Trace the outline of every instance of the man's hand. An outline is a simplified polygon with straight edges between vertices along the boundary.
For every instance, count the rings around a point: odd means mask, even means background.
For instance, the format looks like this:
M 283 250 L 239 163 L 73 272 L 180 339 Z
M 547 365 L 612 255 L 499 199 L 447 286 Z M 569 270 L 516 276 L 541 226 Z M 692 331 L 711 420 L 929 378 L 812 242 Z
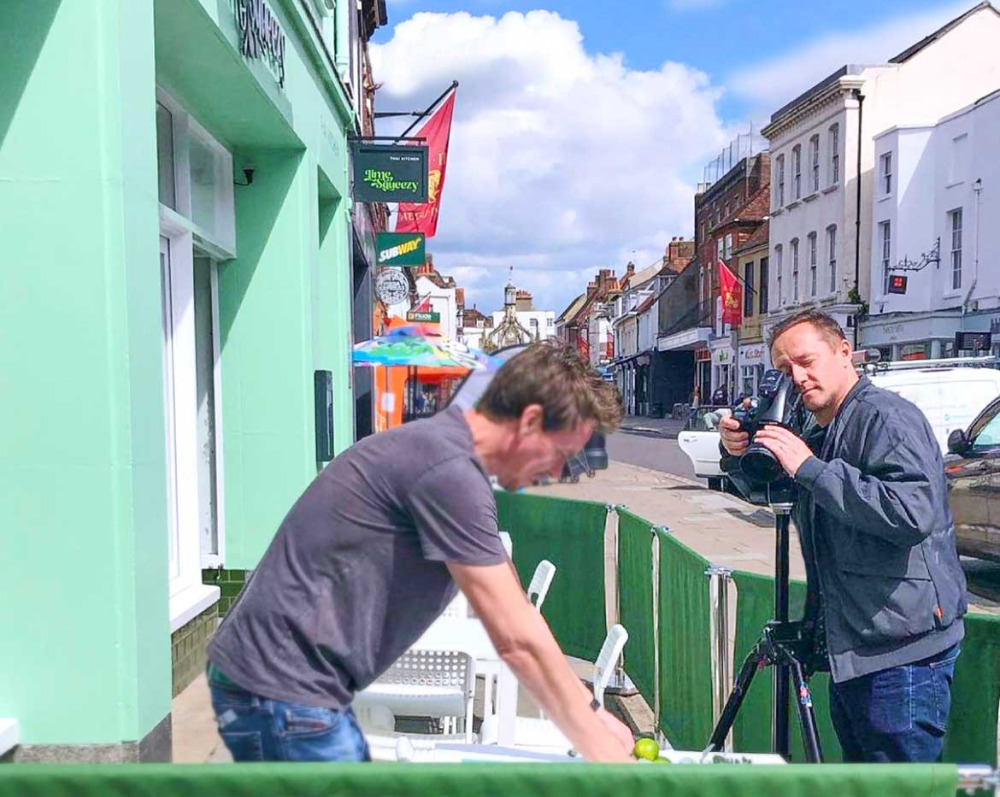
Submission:
M 731 416 L 726 416 L 719 421 L 719 426 L 721 442 L 730 455 L 735 456 L 740 456 L 749 444 L 749 437 L 747 433 L 741 430 L 741 426 L 739 421 Z
M 806 443 L 794 433 L 783 427 L 775 425 L 766 425 L 755 434 L 754 442 L 762 445 L 772 452 L 784 469 L 790 476 L 794 477 L 801 465 L 813 455 Z
M 603 708 L 597 710 L 597 716 L 623 746 L 625 755 L 631 760 L 631 755 L 634 744 L 634 738 L 632 733 L 629 728 Z

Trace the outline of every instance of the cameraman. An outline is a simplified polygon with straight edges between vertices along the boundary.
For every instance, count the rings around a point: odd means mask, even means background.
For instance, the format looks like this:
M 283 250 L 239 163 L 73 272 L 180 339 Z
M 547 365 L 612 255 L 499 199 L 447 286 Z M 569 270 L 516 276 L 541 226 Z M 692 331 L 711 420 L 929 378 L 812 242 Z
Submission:
M 759 429 L 753 440 L 771 451 L 796 484 L 795 519 L 807 571 L 806 624 L 814 626 L 815 656 L 831 669 L 831 716 L 847 762 L 932 762 L 940 759 L 948 720 L 953 669 L 964 633 L 965 578 L 959 563 L 940 450 L 926 418 L 914 404 L 859 377 L 851 362 L 852 349 L 837 321 L 820 311 L 807 310 L 781 321 L 771 332 L 770 349 L 773 366 L 792 379 L 812 417 L 800 436 L 776 424 Z M 738 420 L 728 416 L 720 422 L 722 445 L 728 453 L 722 464 L 745 494 L 752 489 L 737 460 L 750 443 Z

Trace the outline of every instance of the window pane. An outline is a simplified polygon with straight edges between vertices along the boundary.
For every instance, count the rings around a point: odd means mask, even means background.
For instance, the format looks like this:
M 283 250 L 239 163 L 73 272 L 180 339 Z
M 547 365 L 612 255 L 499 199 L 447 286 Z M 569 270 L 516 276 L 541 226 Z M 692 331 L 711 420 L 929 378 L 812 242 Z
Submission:
M 157 102 L 156 114 L 157 151 L 158 161 L 158 188 L 159 202 L 171 208 L 176 210 L 176 199 L 174 165 L 174 153 L 172 116 L 169 110 L 161 104 Z
M 197 416 L 197 451 L 199 530 L 202 555 L 219 553 L 218 544 L 216 448 L 215 411 L 216 404 L 214 374 L 215 364 L 213 325 L 213 307 L 211 289 L 211 269 L 215 266 L 206 258 L 195 258 L 194 265 L 195 358 L 196 370 Z
M 163 330 L 163 364 L 164 376 L 167 477 L 168 543 L 168 576 L 172 581 L 180 575 L 177 498 L 176 428 L 174 406 L 173 321 L 170 249 L 170 241 L 166 237 L 160 236 L 160 263 Z
M 216 233 L 216 191 L 217 185 L 216 160 L 212 149 L 195 136 L 191 136 L 189 150 L 191 189 L 192 221 L 200 227 L 211 233 Z

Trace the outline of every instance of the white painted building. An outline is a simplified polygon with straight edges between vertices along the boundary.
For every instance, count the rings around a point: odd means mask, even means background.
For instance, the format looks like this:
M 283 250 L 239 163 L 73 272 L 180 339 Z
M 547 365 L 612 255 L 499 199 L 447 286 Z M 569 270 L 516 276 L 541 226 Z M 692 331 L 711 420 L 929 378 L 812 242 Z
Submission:
M 1000 89 L 928 126 L 895 126 L 875 137 L 874 155 L 876 170 L 872 199 L 871 315 L 861 326 L 861 345 L 880 348 L 884 357 L 895 360 L 936 358 L 951 355 L 955 332 L 1000 329 L 1000 234 L 995 221 L 1000 218 L 1000 158 L 996 157 L 1000 140 Z M 905 294 L 888 293 L 891 275 L 907 278 Z
M 811 306 L 820 306 L 839 320 L 851 336 L 858 301 L 870 297 L 873 186 L 876 175 L 874 134 L 890 127 L 935 119 L 1000 87 L 1000 14 L 988 1 L 978 5 L 881 66 L 847 65 L 772 115 L 771 122 L 761 132 L 770 140 L 771 169 L 770 259 L 769 290 L 771 306 L 764 336 L 778 319 Z
M 554 310 L 516 310 L 515 315 L 518 324 L 529 331 L 532 340 L 544 340 L 556 337 L 555 316 Z M 494 311 L 492 315 L 493 328 L 498 327 L 505 317 L 504 311 Z
M 416 290 L 415 310 L 430 305 L 430 311 L 440 315 L 440 329 L 442 334 L 452 340 L 457 339 L 458 327 L 458 306 L 456 296 L 456 289 L 453 278 L 447 277 L 442 277 L 435 272 L 430 275 L 418 272 L 415 276 Z

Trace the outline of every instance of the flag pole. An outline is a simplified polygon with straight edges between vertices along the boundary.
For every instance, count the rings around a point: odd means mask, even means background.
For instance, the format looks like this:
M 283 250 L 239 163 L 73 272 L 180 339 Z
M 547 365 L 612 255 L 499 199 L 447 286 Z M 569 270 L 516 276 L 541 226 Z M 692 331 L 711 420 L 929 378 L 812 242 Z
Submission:
M 430 114 L 435 107 L 442 102 L 447 95 L 458 87 L 460 81 L 453 80 L 450 86 L 421 113 L 404 132 L 397 137 L 397 140 L 404 139 L 410 131 L 412 131 L 419 123 L 423 119 Z

